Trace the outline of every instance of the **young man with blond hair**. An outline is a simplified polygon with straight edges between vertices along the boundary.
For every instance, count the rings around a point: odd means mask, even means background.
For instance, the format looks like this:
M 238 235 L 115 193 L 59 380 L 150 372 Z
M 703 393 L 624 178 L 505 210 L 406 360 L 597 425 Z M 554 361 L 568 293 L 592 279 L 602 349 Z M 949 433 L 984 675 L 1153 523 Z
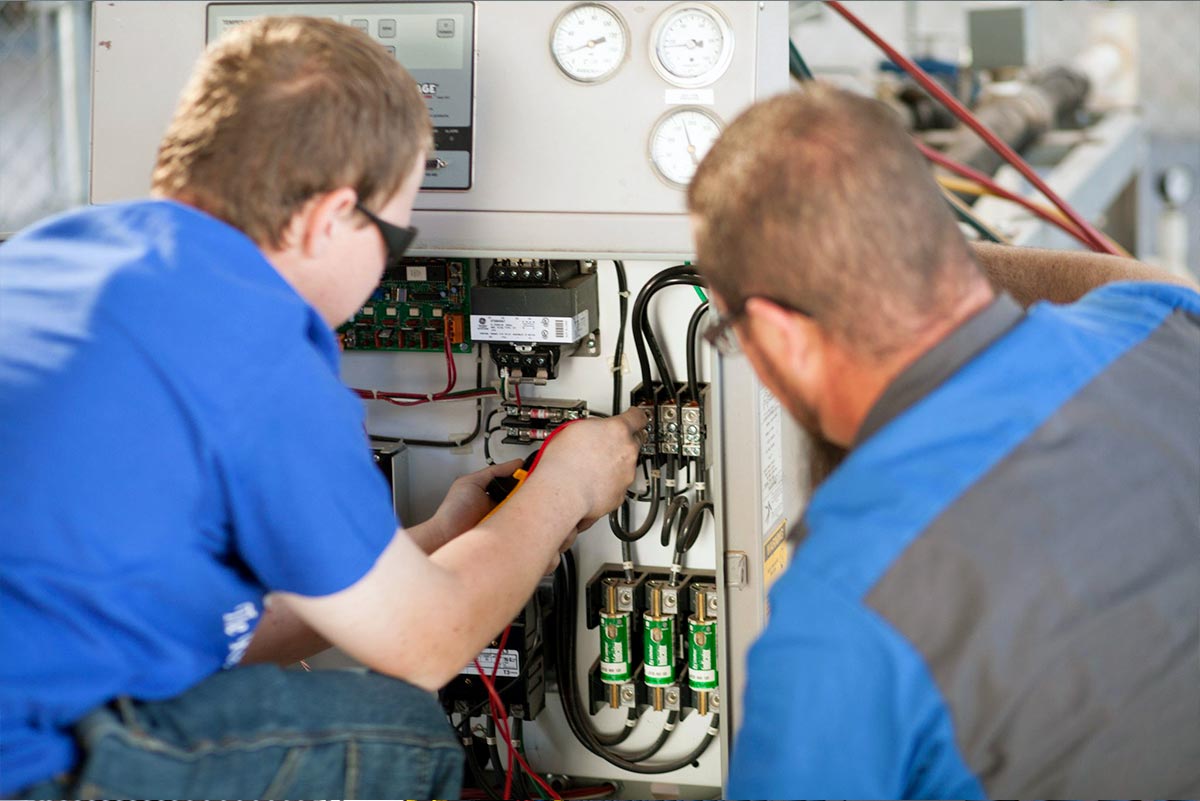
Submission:
M 377 286 L 387 257 L 398 258 L 416 233 L 408 225 L 430 141 L 430 122 L 415 81 L 365 33 L 323 19 L 269 18 L 245 23 L 213 45 L 201 60 L 163 141 L 153 176 L 154 199 L 74 211 L 36 225 L 0 248 L 0 601 L 0 793 L 8 797 L 457 797 L 461 767 L 460 749 L 432 694 L 513 618 L 574 535 L 616 506 L 633 477 L 642 413 L 574 425 L 556 440 L 520 493 L 488 520 L 487 481 L 515 466 L 503 465 L 457 480 L 432 520 L 399 528 L 364 438 L 362 405 L 339 380 L 335 329 Z M 291 672 L 260 662 L 288 663 L 332 642 L 375 672 Z
M 1194 797 L 1200 793 L 1200 691 L 1196 662 L 1200 596 L 1200 296 L 1192 284 L 1128 260 L 1016 248 L 968 247 L 943 201 L 929 169 L 892 112 L 882 104 L 825 86 L 759 103 L 730 125 L 700 166 L 689 192 L 700 265 L 721 315 L 709 339 L 730 352 L 739 345 L 763 382 L 817 440 L 848 455 L 815 490 L 796 532 L 793 562 L 771 590 L 771 621 L 750 654 L 741 729 L 735 737 L 728 794 L 735 798 L 975 798 Z

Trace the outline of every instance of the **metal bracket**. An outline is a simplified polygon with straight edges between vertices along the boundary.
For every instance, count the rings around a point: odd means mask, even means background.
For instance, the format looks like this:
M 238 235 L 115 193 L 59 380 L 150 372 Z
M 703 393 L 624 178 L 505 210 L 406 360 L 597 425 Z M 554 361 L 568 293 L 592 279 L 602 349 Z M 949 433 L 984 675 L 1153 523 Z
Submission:
M 748 555 L 742 551 L 726 551 L 725 556 L 725 586 L 729 588 L 742 589 L 749 585 L 749 576 Z

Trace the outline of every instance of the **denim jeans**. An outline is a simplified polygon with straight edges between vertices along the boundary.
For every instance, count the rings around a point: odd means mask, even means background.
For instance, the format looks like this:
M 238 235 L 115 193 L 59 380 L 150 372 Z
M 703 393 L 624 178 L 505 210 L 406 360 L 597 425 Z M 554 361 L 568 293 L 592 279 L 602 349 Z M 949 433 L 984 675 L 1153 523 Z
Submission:
M 459 797 L 463 759 L 460 745 L 434 696 L 403 682 L 377 674 L 354 671 L 294 672 L 264 665 L 220 672 L 171 700 L 152 702 L 121 700 L 91 712 L 75 728 L 83 753 L 71 779 L 43 782 L 26 789 L 19 798 L 372 798 L 451 799 Z

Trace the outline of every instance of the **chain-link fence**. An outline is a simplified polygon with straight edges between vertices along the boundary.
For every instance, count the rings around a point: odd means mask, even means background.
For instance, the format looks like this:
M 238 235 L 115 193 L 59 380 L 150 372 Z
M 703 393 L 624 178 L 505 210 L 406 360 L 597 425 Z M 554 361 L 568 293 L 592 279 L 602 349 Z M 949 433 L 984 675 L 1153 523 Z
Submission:
M 0 235 L 17 230 L 40 217 L 85 201 L 87 188 L 90 4 L 81 0 L 34 2 L 0 1 Z

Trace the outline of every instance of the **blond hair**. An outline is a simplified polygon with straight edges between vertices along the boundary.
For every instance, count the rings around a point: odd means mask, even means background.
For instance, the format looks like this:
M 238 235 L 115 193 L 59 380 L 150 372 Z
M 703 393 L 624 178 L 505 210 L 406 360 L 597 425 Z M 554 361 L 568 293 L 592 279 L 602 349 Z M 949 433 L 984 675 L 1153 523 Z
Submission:
M 210 46 L 197 65 L 159 149 L 151 184 L 156 194 L 181 198 L 238 228 L 262 246 L 281 247 L 290 220 L 312 196 L 341 187 L 353 187 L 364 205 L 378 207 L 393 196 L 431 143 L 430 117 L 416 82 L 396 59 L 362 32 L 333 21 L 307 17 L 265 17 L 243 23 Z

